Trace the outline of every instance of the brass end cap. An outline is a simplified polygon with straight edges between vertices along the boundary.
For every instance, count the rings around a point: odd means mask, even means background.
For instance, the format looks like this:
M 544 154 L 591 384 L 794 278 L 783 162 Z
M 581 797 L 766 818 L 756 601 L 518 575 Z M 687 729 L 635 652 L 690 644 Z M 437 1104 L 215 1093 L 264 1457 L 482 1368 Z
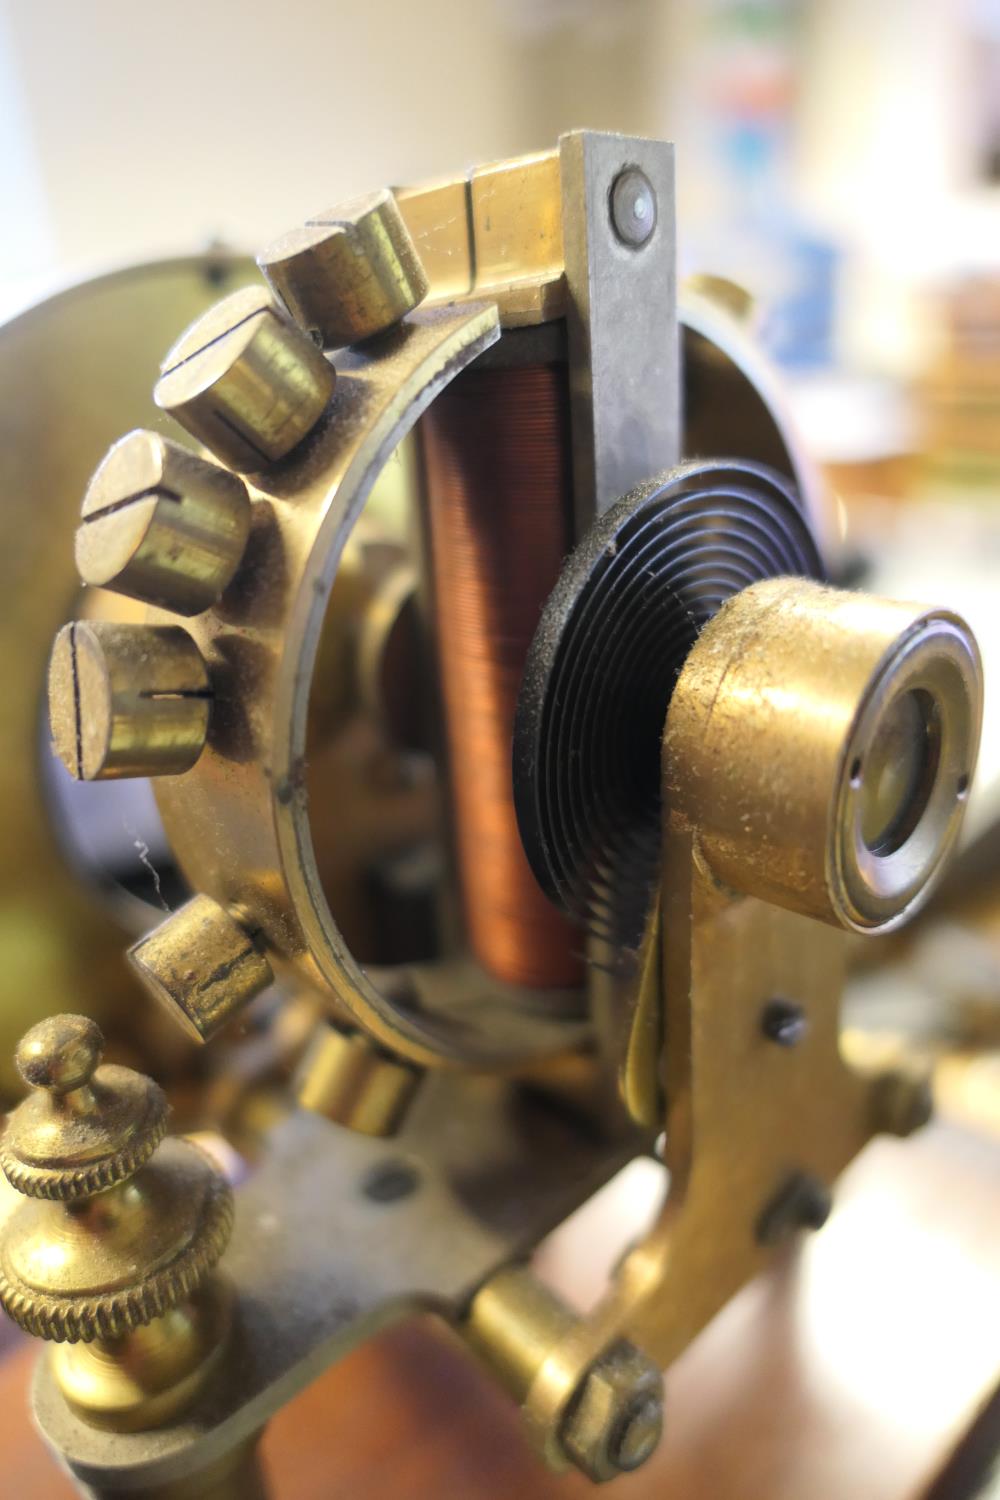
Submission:
M 430 286 L 415 246 L 391 190 L 384 189 L 325 211 L 273 242 L 257 258 L 262 272 L 298 324 L 313 332 L 324 348 L 338 348 L 359 342 L 392 327 L 424 299 Z

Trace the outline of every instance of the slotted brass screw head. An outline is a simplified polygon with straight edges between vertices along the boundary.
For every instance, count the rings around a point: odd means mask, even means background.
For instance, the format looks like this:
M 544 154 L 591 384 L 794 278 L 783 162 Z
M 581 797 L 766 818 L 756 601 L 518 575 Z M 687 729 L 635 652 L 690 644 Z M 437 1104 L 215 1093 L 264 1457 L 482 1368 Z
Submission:
M 195 456 L 183 447 L 153 432 L 134 430 L 113 446 L 96 471 L 85 494 L 75 546 L 78 571 L 84 583 L 102 587 L 191 617 L 215 604 L 235 574 L 246 544 L 250 522 L 250 501 L 242 481 L 228 471 Z
M 391 190 L 384 189 L 323 212 L 269 245 L 258 257 L 258 266 L 299 325 L 314 332 L 325 348 L 337 348 L 357 343 L 389 328 L 415 308 L 427 294 L 429 284 L 416 249 Z
M 151 1080 L 124 1067 L 99 1064 L 104 1039 L 91 1021 L 72 1015 L 52 1017 L 29 1031 L 18 1049 L 18 1066 L 34 1091 L 13 1112 L 0 1145 L 0 1164 L 11 1183 L 27 1200 L 10 1214 L 0 1231 L 0 1306 L 27 1331 L 56 1343 L 114 1339 L 151 1322 L 191 1296 L 217 1261 L 229 1238 L 233 1211 L 231 1189 L 206 1156 L 190 1142 L 178 1138 L 163 1141 L 167 1109 L 163 1093 Z
M 266 288 L 248 287 L 230 294 L 191 325 L 167 354 L 154 393 L 155 402 L 209 448 L 222 461 L 240 472 L 257 471 L 288 455 L 313 429 L 330 401 L 336 381 L 335 370 L 304 332 L 281 315 Z
M 207 895 L 196 895 L 129 950 L 128 959 L 149 991 L 194 1040 L 207 1041 L 231 1018 L 274 980 L 269 962 L 234 915 Z
M 96 621 L 70 623 L 57 634 L 50 662 L 48 685 L 50 724 L 54 750 L 75 779 L 88 780 L 180 774 L 195 764 L 207 738 L 212 695 L 205 663 L 192 638 L 180 627 L 118 624 Z

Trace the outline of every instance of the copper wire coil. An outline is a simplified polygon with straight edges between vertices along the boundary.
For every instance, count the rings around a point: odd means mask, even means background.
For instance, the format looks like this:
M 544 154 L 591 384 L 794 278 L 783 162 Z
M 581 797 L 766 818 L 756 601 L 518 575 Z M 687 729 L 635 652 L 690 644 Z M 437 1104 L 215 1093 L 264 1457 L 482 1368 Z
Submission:
M 563 369 L 535 364 L 521 368 L 473 370 L 457 378 L 435 402 L 422 423 L 439 659 L 445 713 L 460 881 L 470 946 L 483 965 L 502 980 L 536 988 L 566 987 L 581 982 L 580 935 L 542 893 L 524 855 L 513 806 L 511 752 L 514 715 L 526 655 L 540 615 L 570 545 L 569 417 Z

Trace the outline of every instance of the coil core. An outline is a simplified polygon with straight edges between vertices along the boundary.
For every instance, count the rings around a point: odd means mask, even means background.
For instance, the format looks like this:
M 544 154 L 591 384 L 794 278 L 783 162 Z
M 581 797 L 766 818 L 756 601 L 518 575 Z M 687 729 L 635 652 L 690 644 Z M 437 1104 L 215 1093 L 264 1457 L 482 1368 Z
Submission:
M 437 639 L 461 891 L 470 945 L 483 966 L 503 981 L 536 988 L 564 988 L 581 982 L 580 934 L 543 894 L 525 857 L 514 811 L 511 759 L 514 714 L 529 646 L 570 544 L 569 412 L 564 368 L 538 364 L 514 368 L 474 369 L 458 377 L 432 405 L 422 424 Z

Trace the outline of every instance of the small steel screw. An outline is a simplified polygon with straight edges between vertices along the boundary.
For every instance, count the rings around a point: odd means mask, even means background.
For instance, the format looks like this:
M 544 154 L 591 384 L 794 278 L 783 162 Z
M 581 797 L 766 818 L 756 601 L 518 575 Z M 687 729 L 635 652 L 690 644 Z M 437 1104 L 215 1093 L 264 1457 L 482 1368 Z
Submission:
M 769 1202 L 759 1217 L 756 1228 L 756 1238 L 761 1245 L 770 1246 L 778 1243 L 796 1230 L 806 1228 L 816 1230 L 824 1225 L 832 1209 L 832 1198 L 829 1190 L 821 1180 L 808 1172 L 795 1172 Z
M 610 201 L 612 225 L 619 239 L 630 248 L 639 248 L 647 242 L 655 229 L 657 221 L 657 202 L 654 190 L 647 176 L 640 169 L 633 167 L 622 171 L 611 186 Z
M 773 999 L 764 1007 L 761 1023 L 762 1032 L 768 1039 L 783 1047 L 793 1047 L 803 1040 L 808 1030 L 808 1021 L 802 1007 L 792 1002 L 781 999 Z

